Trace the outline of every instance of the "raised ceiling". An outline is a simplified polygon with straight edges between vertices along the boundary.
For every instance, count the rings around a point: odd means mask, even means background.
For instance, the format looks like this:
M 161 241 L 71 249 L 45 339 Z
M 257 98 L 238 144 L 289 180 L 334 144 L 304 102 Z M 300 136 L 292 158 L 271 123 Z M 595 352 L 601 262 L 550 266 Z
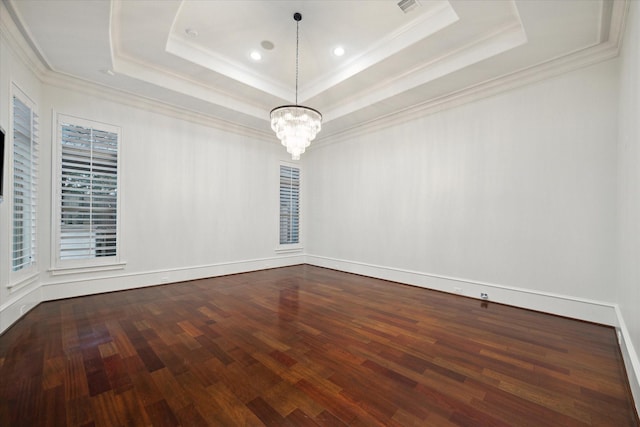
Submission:
M 616 54 L 627 5 L 625 0 L 408 0 L 409 10 L 404 12 L 396 0 L 313 1 L 127 0 L 78 1 L 74 0 L 3 0 L 26 38 L 50 70 L 167 103 L 176 107 L 269 134 L 269 110 L 279 105 L 295 102 L 295 58 L 296 24 L 292 17 L 295 11 L 303 15 L 300 25 L 299 102 L 323 112 L 324 122 L 320 138 L 337 134 L 387 116 L 422 106 L 436 105 L 461 94 L 517 83 L 556 70 L 600 60 Z M 346 52 L 339 58 L 332 51 L 339 44 Z M 255 50 L 263 57 L 257 62 L 250 55 Z

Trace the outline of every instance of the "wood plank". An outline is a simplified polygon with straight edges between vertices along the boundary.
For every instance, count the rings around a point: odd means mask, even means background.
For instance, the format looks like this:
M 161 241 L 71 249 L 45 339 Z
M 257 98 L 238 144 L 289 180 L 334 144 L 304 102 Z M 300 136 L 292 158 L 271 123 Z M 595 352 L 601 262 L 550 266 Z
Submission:
M 419 426 L 605 426 L 626 427 L 639 425 L 613 328 L 432 291 L 306 265 L 289 267 L 42 303 L 0 336 L 0 425 L 111 426 L 184 425 L 195 426 L 278 425 L 313 426 Z

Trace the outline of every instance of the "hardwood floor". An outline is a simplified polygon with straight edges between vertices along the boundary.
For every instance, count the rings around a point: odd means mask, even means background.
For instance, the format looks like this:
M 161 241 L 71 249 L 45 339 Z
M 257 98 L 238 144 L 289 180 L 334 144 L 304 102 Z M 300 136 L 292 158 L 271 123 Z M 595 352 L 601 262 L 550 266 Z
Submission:
M 0 426 L 118 426 L 122 425 L 187 426 L 345 426 L 635 426 L 637 422 L 613 328 L 596 325 L 311 266 L 297 266 L 168 285 L 43 303 L 0 337 Z

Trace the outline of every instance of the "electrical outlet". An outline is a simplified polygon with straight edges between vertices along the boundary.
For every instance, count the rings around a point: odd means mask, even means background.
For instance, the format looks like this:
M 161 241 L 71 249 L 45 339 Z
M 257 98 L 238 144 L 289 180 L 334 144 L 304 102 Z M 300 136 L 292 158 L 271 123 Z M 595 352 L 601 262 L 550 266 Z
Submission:
M 162 283 L 168 283 L 169 281 L 169 277 L 165 276 L 166 277 L 162 277 L 161 280 Z
M 481 299 L 486 300 L 490 299 L 489 298 L 488 293 L 482 292 L 480 295 Z
M 458 287 L 454 287 L 454 292 L 457 294 L 462 294 L 463 292 L 462 288 Z

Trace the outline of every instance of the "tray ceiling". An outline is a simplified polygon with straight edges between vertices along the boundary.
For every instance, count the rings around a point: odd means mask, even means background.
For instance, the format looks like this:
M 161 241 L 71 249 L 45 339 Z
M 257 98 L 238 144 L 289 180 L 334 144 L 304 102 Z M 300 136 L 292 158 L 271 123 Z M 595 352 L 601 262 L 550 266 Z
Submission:
M 602 51 L 603 47 L 617 46 L 627 2 L 620 0 L 545 1 L 533 0 L 415 0 L 409 11 L 403 11 L 395 0 L 313 1 L 280 1 L 104 0 L 100 1 L 4 0 L 22 32 L 50 70 L 171 104 L 176 107 L 269 133 L 269 111 L 276 106 L 295 102 L 295 57 L 296 25 L 292 13 L 301 12 L 298 102 L 323 112 L 323 138 L 397 112 L 438 100 L 552 63 L 563 64 L 563 59 Z M 345 48 L 343 57 L 332 53 L 337 45 Z M 251 59 L 251 52 L 260 53 L 260 60 Z

